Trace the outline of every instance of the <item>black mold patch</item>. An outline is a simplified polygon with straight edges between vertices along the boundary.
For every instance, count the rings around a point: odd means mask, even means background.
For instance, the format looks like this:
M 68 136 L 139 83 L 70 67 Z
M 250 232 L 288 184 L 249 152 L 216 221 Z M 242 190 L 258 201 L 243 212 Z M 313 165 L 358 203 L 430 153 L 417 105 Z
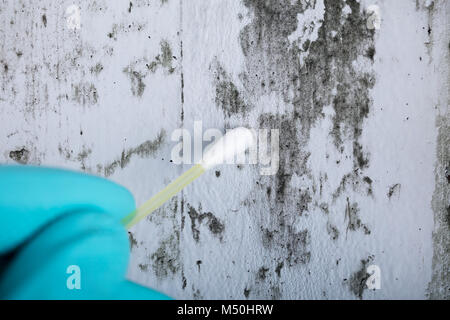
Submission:
M 246 288 L 245 288 L 243 293 L 246 299 L 248 299 L 249 295 L 251 291 L 250 289 Z
M 160 243 L 159 247 L 150 257 L 152 264 L 152 268 L 157 278 L 167 278 L 170 274 L 174 275 L 180 268 L 180 257 L 179 238 L 179 234 L 177 230 L 174 233 Z
M 338 231 L 337 227 L 330 223 L 327 223 L 327 231 L 330 236 L 332 240 L 337 240 L 339 236 L 339 229 Z
M 27 149 L 23 148 L 21 148 L 21 149 L 9 152 L 9 157 L 13 160 L 21 164 L 27 164 L 29 160 L 30 154 L 30 153 Z
M 85 105 L 93 105 L 97 103 L 99 98 L 98 92 L 94 84 L 90 83 L 80 83 L 76 85 L 72 84 L 72 100 L 75 101 L 80 104 Z
M 154 155 L 164 142 L 165 140 L 166 134 L 164 129 L 162 129 L 158 135 L 155 140 L 148 140 L 137 146 L 137 147 L 122 151 L 121 157 L 109 164 L 104 167 L 104 175 L 107 177 L 113 174 L 117 168 L 125 168 L 128 164 L 133 156 L 137 156 L 141 158 L 147 158 Z
M 188 204 L 188 213 L 191 220 L 191 225 L 192 235 L 195 241 L 199 243 L 200 237 L 200 231 L 199 226 L 205 221 L 208 228 L 211 233 L 222 241 L 223 234 L 225 227 L 224 223 L 221 221 L 210 212 L 202 213 L 200 207 L 198 211 Z
M 129 232 L 128 231 L 130 246 L 130 250 L 133 250 L 134 247 L 138 248 L 138 244 L 137 241 L 134 236 L 133 233 Z
M 267 272 L 270 270 L 264 266 L 260 268 L 257 272 L 257 279 L 261 280 L 265 280 L 267 275 Z
M 131 81 L 131 90 L 133 95 L 139 97 L 141 97 L 143 94 L 146 86 L 143 80 L 145 77 L 147 75 L 140 72 L 134 70 L 129 66 L 122 71 L 127 74 Z
M 79 161 L 81 165 L 81 168 L 83 171 L 87 169 L 86 164 L 86 160 L 92 152 L 92 150 L 88 148 L 83 147 L 82 151 L 77 155 L 77 161 Z
M 172 51 L 170 45 L 166 40 L 162 40 L 160 43 L 161 52 L 155 56 L 153 60 L 151 61 L 144 57 L 131 63 L 123 69 L 123 72 L 128 75 L 128 76 L 131 81 L 131 90 L 133 95 L 138 97 L 142 97 L 146 87 L 144 80 L 151 73 L 155 73 L 160 67 L 169 74 L 171 74 L 176 70 L 172 65 L 173 58 Z
M 362 228 L 365 234 L 370 234 L 370 230 L 366 225 L 362 223 L 360 218 L 359 215 L 359 208 L 357 203 L 350 204 L 349 198 L 347 198 L 347 203 L 345 211 L 345 219 L 347 222 L 347 230 L 354 231 L 358 230 Z
M 270 289 L 270 295 L 272 300 L 280 300 L 282 297 L 281 290 L 279 286 L 272 286 Z
M 97 63 L 95 66 L 91 67 L 90 72 L 95 75 L 99 75 L 104 68 L 102 64 L 101 63 Z
M 355 192 L 369 196 L 372 196 L 373 192 L 372 183 L 373 183 L 372 179 L 366 176 L 362 177 L 360 173 L 359 169 L 355 169 L 354 171 L 348 174 L 344 175 L 338 187 L 332 195 L 333 201 L 334 201 L 344 194 L 346 190 L 350 189 Z
M 400 194 L 401 184 L 397 183 L 389 187 L 389 189 L 387 193 L 387 197 L 390 199 L 391 199 L 393 195 L 397 194 L 398 195 Z
M 360 263 L 360 269 L 357 271 L 350 277 L 349 282 L 349 287 L 352 293 L 356 295 L 359 299 L 362 299 L 364 290 L 367 289 L 366 282 L 370 275 L 366 272 L 367 268 L 374 258 L 374 256 L 370 256 L 366 259 L 362 259 Z
M 214 82 L 216 90 L 215 95 L 215 102 L 218 107 L 223 111 L 225 115 L 229 117 L 236 114 L 245 114 L 249 108 L 243 99 L 242 95 L 230 77 L 217 60 L 209 68 L 213 70 Z
M 132 32 L 140 32 L 145 29 L 146 25 L 141 23 L 134 22 L 130 22 L 130 23 L 113 24 L 112 29 L 107 35 L 109 39 L 117 40 L 119 34 L 126 34 Z
M 141 271 L 145 272 L 149 271 L 148 270 L 149 265 L 147 264 L 139 264 L 138 266 Z
M 169 43 L 165 40 L 160 41 L 161 53 L 156 56 L 153 61 L 147 64 L 147 67 L 150 72 L 155 72 L 158 67 L 160 66 L 167 70 L 169 73 L 173 73 L 175 69 L 172 65 L 172 62 L 174 57 L 172 53 L 172 50 Z
M 362 131 L 364 119 L 368 116 L 371 103 L 369 92 L 376 80 L 373 73 L 355 69 L 353 62 L 361 57 L 368 67 L 372 64 L 375 53 L 374 40 L 374 30 L 369 30 L 366 25 L 368 16 L 356 0 L 324 0 L 325 10 L 323 20 L 313 22 L 310 27 L 315 27 L 318 31 L 316 40 L 299 39 L 292 41 L 288 38 L 298 29 L 298 16 L 316 5 L 316 1 L 277 1 L 243 0 L 244 4 L 249 10 L 253 20 L 241 30 L 240 41 L 245 60 L 245 71 L 239 76 L 244 89 L 236 93 L 228 89 L 228 96 L 235 97 L 224 101 L 237 101 L 233 110 L 245 115 L 245 106 L 258 106 L 259 98 L 264 95 L 277 94 L 286 105 L 292 106 L 293 111 L 282 114 L 261 114 L 259 118 L 259 128 L 280 129 L 279 169 L 274 177 L 261 177 L 258 182 L 263 191 L 271 187 L 272 192 L 267 193 L 272 218 L 270 230 L 262 235 L 263 245 L 267 248 L 272 248 L 279 254 L 286 254 L 289 266 L 296 262 L 305 263 L 309 261 L 310 253 L 307 246 L 309 235 L 307 229 L 297 234 L 290 226 L 296 221 L 296 217 L 307 212 L 312 204 L 312 189 L 297 189 L 290 184 L 293 175 L 311 180 L 307 162 L 309 155 L 305 150 L 310 137 L 310 131 L 316 122 L 324 117 L 323 112 L 324 106 L 331 105 L 334 110 L 331 133 L 336 148 L 340 149 L 348 139 L 351 143 L 354 169 L 358 171 L 355 178 L 367 194 L 372 193 L 371 183 L 363 178 L 361 171 L 369 166 L 369 156 L 359 141 Z M 349 5 L 352 11 L 347 15 L 342 12 L 345 5 Z M 358 227 L 358 222 L 353 217 L 350 226 Z M 216 103 L 222 108 L 220 98 Z M 233 115 L 233 111 L 225 114 Z M 342 190 L 336 196 L 341 196 Z
M 283 260 L 282 262 L 280 262 L 277 266 L 275 270 L 275 272 L 279 278 L 281 275 L 281 271 L 284 265 L 284 264 Z
M 45 28 L 46 26 L 47 28 L 47 18 L 45 14 L 43 15 L 42 16 L 42 22 Z
M 293 266 L 299 264 L 305 264 L 309 262 L 311 254 L 309 250 L 310 238 L 309 230 L 303 230 L 298 232 L 294 231 L 293 226 L 285 224 L 284 220 L 281 217 L 279 228 L 278 230 L 270 230 L 266 228 L 262 228 L 262 240 L 263 246 L 267 249 L 274 249 L 283 257 L 285 257 L 288 266 Z

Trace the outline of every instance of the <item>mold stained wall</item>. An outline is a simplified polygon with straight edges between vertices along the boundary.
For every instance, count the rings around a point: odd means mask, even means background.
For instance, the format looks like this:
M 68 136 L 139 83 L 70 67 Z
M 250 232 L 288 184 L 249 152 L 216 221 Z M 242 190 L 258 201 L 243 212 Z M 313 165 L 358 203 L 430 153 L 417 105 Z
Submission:
M 194 127 L 225 129 L 240 126 L 279 130 L 279 165 L 275 175 L 260 175 L 261 165 L 225 165 L 207 173 L 130 231 L 131 258 L 128 275 L 131 280 L 158 289 L 176 298 L 313 299 L 449 298 L 449 121 L 448 114 L 449 70 L 449 1 L 304 0 L 296 1 L 231 0 L 159 1 L 142 0 L 120 1 L 2 1 L 0 5 L 0 146 L 1 163 L 50 165 L 81 170 L 109 178 L 131 189 L 138 206 L 190 166 L 172 163 L 171 152 L 177 142 L 170 139 L 175 129 L 183 127 L 193 135 Z M 377 265 L 381 273 L 381 290 L 368 290 L 365 284 L 369 265 Z M 80 7 L 81 29 L 69 30 L 65 10 L 73 3 Z M 371 4 L 379 7 L 380 29 L 371 28 Z

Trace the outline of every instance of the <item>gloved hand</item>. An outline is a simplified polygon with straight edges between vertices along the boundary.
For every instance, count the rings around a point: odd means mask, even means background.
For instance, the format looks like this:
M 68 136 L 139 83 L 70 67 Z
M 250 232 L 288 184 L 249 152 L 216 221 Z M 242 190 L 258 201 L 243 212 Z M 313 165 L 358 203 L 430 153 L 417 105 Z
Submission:
M 119 220 L 135 209 L 134 199 L 128 190 L 108 180 L 93 176 L 65 170 L 26 166 L 0 166 L 0 299 L 169 299 L 165 295 L 130 282 L 125 279 L 130 251 L 127 232 Z

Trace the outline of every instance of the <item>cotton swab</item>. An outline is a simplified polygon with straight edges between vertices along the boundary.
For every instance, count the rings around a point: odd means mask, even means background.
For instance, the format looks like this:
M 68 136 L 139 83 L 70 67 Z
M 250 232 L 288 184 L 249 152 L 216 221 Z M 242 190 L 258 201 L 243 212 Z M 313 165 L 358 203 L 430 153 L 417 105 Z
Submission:
M 160 207 L 171 198 L 206 171 L 222 163 L 233 163 L 235 157 L 243 154 L 256 143 L 256 138 L 251 130 L 241 127 L 229 131 L 216 142 L 207 148 L 200 163 L 193 166 L 146 202 L 120 221 L 128 229 L 136 224 L 145 217 Z

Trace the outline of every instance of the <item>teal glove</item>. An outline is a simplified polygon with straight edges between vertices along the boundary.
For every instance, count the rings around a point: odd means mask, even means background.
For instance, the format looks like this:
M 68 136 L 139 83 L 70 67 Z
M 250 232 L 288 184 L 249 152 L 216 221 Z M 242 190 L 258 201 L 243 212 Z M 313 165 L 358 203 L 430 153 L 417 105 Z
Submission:
M 105 179 L 89 175 L 64 170 L 26 166 L 0 166 L 0 299 L 170 299 L 165 295 L 129 282 L 125 278 L 130 252 L 127 231 L 121 224 L 120 220 L 135 209 L 134 199 L 128 190 Z

